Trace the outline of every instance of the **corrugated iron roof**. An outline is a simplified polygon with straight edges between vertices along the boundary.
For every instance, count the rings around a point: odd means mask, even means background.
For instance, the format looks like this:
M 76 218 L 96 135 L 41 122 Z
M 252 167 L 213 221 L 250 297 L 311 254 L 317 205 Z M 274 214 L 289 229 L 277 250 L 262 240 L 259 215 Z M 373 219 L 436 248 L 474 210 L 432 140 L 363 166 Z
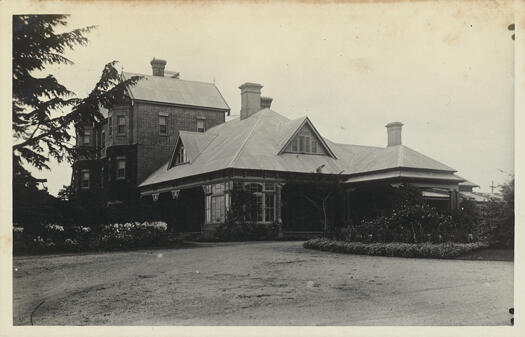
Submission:
M 133 99 L 147 101 L 171 104 L 192 106 L 226 110 L 230 110 L 230 108 L 215 85 L 216 84 L 203 82 L 185 80 L 169 77 L 146 75 L 126 72 L 122 72 L 123 79 L 128 79 L 133 76 L 140 76 L 144 77 L 128 89 Z
M 327 145 L 335 155 L 337 159 L 324 155 L 286 153 L 278 154 L 282 147 L 287 134 L 293 134 L 305 119 L 290 120 L 270 109 L 264 109 L 245 119 L 235 119 L 207 130 L 205 134 L 193 132 L 182 132 L 183 144 L 189 144 L 206 135 L 209 142 L 189 164 L 177 166 L 169 169 L 167 163 L 149 176 L 140 186 L 141 187 L 199 174 L 211 172 L 227 168 L 269 170 L 287 172 L 314 173 L 319 166 L 324 165 L 321 173 L 330 174 L 338 174 L 342 172 L 346 175 L 368 173 L 375 171 L 405 167 L 415 169 L 425 169 L 426 178 L 433 174 L 434 179 L 450 179 L 460 181 L 464 180 L 453 174 L 454 169 L 419 153 L 403 145 L 384 148 L 354 145 L 338 144 L 324 138 Z M 433 173 L 427 170 L 442 171 Z

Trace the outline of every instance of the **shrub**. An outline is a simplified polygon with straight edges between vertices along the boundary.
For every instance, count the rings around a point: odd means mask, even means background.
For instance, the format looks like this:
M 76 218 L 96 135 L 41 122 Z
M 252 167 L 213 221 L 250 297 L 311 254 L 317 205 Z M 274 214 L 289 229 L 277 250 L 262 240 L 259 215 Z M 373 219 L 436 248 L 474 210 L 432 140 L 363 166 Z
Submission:
M 448 242 L 442 243 L 432 243 L 428 242 L 422 243 L 404 243 L 400 242 L 380 243 L 349 242 L 332 240 L 324 238 L 307 240 L 303 245 L 303 248 L 342 253 L 368 255 L 405 257 L 411 258 L 415 257 L 420 258 L 454 258 L 465 254 L 471 251 L 488 247 L 488 244 L 483 242 L 463 243 Z
M 44 225 L 37 231 L 43 234 L 26 233 L 18 227 L 13 227 L 14 249 L 14 253 L 48 253 L 52 252 L 112 250 L 132 249 L 150 247 L 163 247 L 181 243 L 180 241 L 171 239 L 166 232 L 167 228 L 167 224 L 163 222 L 134 222 L 132 223 L 120 223 L 97 226 L 101 228 L 98 232 L 87 226 L 73 226 L 65 228 L 59 225 L 53 224 Z
M 278 238 L 278 225 L 274 223 L 269 225 L 243 222 L 231 222 L 217 226 L 215 233 L 215 239 L 219 241 L 243 241 L 266 240 L 273 240 Z

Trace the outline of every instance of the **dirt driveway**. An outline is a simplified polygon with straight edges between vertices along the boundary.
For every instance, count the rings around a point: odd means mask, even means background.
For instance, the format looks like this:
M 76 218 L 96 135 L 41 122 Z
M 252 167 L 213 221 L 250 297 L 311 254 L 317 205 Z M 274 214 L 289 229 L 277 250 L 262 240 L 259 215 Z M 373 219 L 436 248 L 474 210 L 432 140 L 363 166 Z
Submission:
M 13 322 L 16 326 L 30 324 L 31 312 L 34 325 L 509 325 L 508 308 L 513 306 L 513 262 L 413 259 L 344 255 L 303 249 L 300 242 L 266 242 L 261 243 L 209 244 L 196 248 L 75 255 L 32 257 L 16 257 L 13 262 L 14 313 Z

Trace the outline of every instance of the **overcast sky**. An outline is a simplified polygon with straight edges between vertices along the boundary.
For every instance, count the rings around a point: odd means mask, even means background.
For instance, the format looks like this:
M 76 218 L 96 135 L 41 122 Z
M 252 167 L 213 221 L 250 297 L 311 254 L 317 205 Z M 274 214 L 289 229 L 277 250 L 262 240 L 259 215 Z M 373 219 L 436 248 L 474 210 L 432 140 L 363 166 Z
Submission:
M 480 185 L 482 191 L 490 191 L 490 183 L 500 184 L 509 178 L 503 172 L 513 173 L 514 133 L 514 43 L 507 27 L 513 20 L 511 8 L 495 2 L 441 2 L 313 5 L 290 3 L 277 4 L 225 5 L 195 4 L 155 6 L 93 5 L 65 7 L 71 14 L 69 29 L 89 25 L 98 25 L 97 29 L 89 34 L 90 44 L 67 53 L 76 65 L 48 68 L 62 83 L 82 97 L 92 89 L 105 64 L 112 60 L 120 61 L 125 71 L 152 74 L 149 62 L 153 57 L 167 59 L 167 70 L 180 71 L 182 79 L 215 82 L 236 116 L 240 112 L 240 84 L 249 81 L 263 84 L 263 95 L 274 98 L 272 109 L 292 119 L 308 115 L 321 134 L 335 142 L 379 146 L 386 146 L 386 123 L 393 121 L 403 121 L 403 144 L 455 168 L 459 175 Z M 71 170 L 69 164 L 52 165 L 52 172 L 42 172 L 51 193 L 56 194 L 58 189 L 70 182 Z

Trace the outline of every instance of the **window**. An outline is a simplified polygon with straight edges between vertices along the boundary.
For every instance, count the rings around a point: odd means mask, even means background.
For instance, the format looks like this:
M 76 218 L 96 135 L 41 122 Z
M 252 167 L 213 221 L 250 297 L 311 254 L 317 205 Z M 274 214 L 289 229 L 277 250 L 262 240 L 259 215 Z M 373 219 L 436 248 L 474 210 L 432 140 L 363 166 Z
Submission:
M 101 134 L 101 147 L 105 147 L 105 129 L 102 129 Z
M 91 143 L 91 138 L 92 130 L 89 128 L 84 128 L 83 133 L 83 145 L 90 145 Z
M 208 200 L 206 202 L 210 204 L 210 208 L 207 207 L 207 217 L 208 222 L 215 223 L 225 222 L 226 208 L 226 202 L 225 183 L 219 183 L 217 184 L 213 184 L 208 190 L 212 194 L 207 196 Z M 210 211 L 209 216 L 208 215 Z
M 274 221 L 275 217 L 275 197 L 273 193 L 272 194 L 268 193 L 265 193 L 265 221 Z
M 126 177 L 126 159 L 122 157 L 117 157 L 117 165 L 116 178 L 119 179 L 125 179 Z
M 311 147 L 310 149 L 311 141 L 310 143 L 311 138 L 307 136 L 304 137 L 305 141 L 305 152 L 307 153 L 311 153 Z
M 175 158 L 175 165 L 181 164 L 187 162 L 187 159 L 186 152 L 183 145 L 181 144 Z
M 287 146 L 285 152 L 297 153 L 312 154 L 327 154 L 326 150 L 323 146 L 322 141 L 315 133 L 313 129 L 307 125 L 299 130 L 294 138 L 290 142 Z
M 117 117 L 118 129 L 118 134 L 121 135 L 126 133 L 126 120 L 125 116 L 119 116 Z
M 297 152 L 298 150 L 298 139 L 296 138 L 295 137 L 292 141 L 292 150 L 293 152 Z
M 198 118 L 197 121 L 197 132 L 205 132 L 205 119 L 201 118 Z
M 90 173 L 88 169 L 85 169 L 81 171 L 81 188 L 84 189 L 89 189 L 90 187 Z
M 312 140 L 311 145 L 312 149 L 312 153 L 317 153 L 317 142 L 316 140 Z
M 109 117 L 108 120 L 108 133 L 110 137 L 112 134 L 113 128 L 112 121 L 112 117 Z
M 225 196 L 223 195 L 219 195 L 215 196 L 214 194 L 211 199 L 212 222 L 223 222 L 225 219 Z
M 159 134 L 162 135 L 167 135 L 167 116 L 161 115 L 159 115 Z

